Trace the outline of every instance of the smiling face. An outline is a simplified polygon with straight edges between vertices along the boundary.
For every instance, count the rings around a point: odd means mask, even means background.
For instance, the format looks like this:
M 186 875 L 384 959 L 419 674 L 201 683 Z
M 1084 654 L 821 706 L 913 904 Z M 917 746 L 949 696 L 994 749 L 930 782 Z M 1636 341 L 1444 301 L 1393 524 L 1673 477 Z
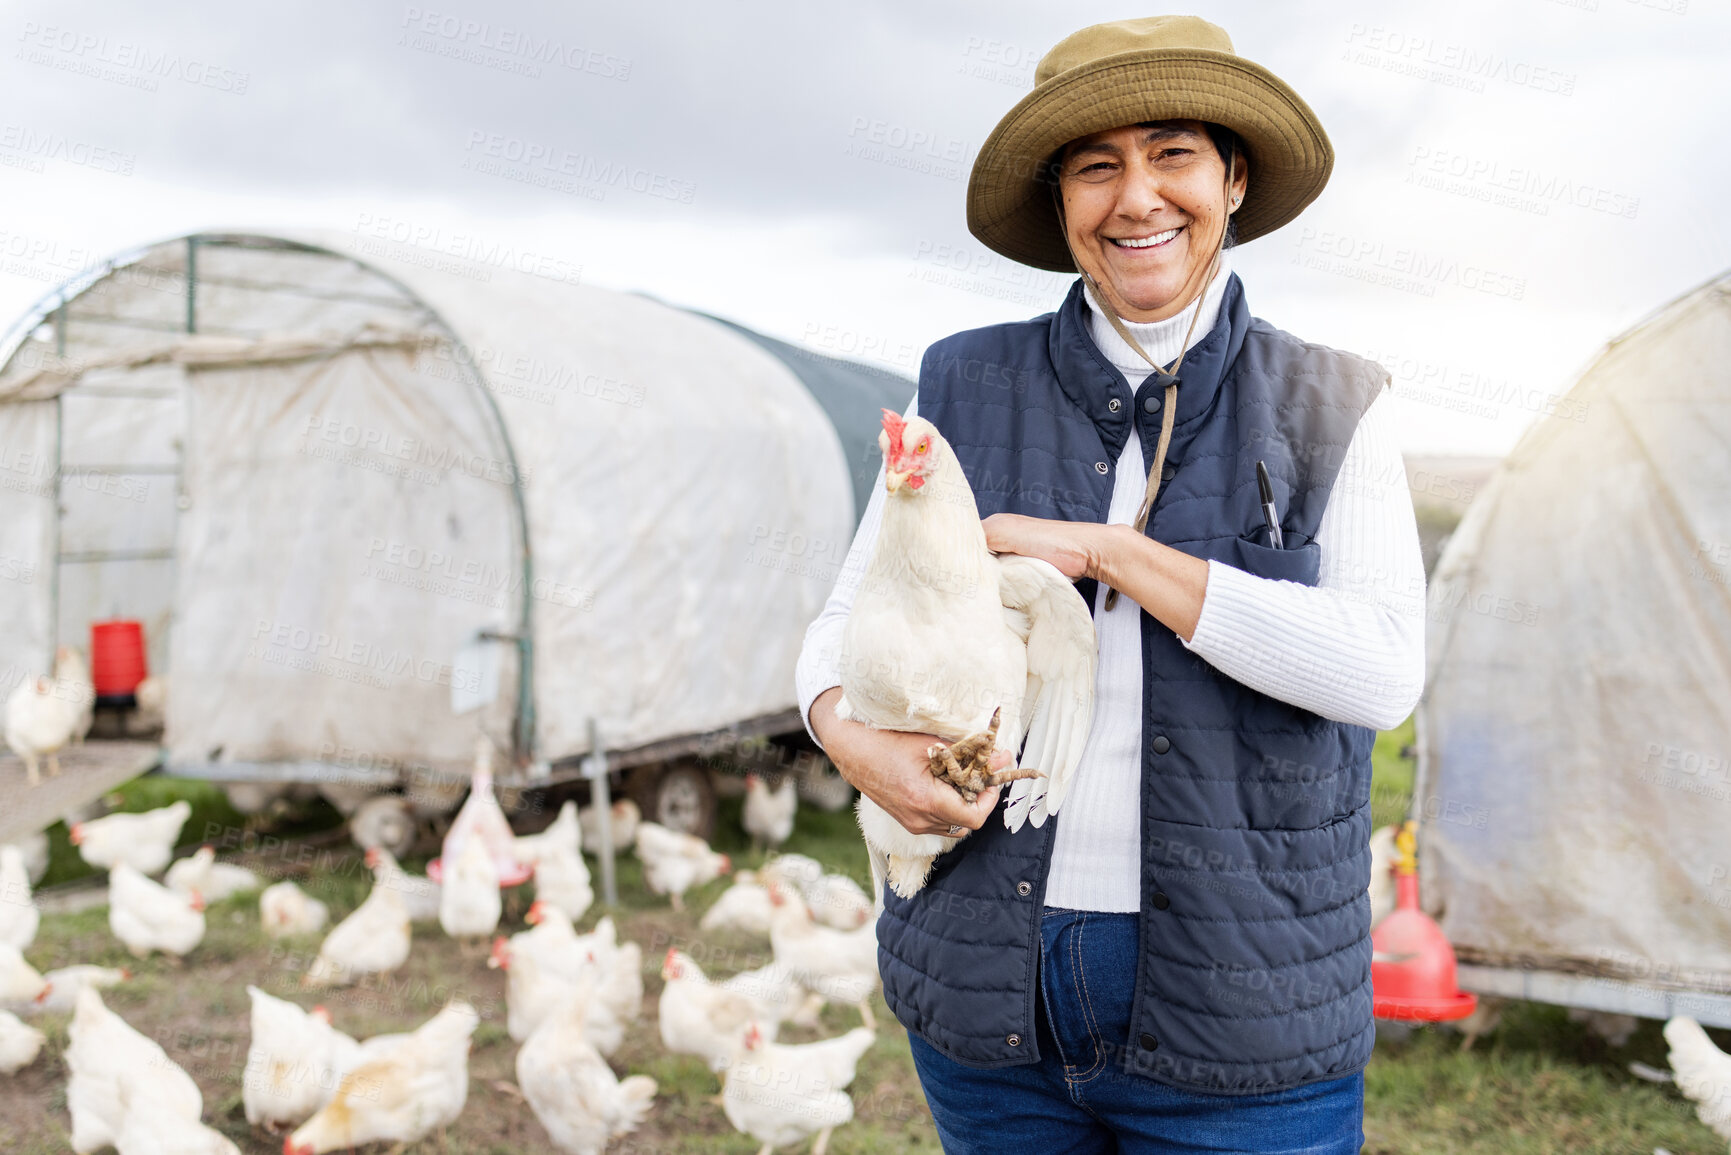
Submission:
M 1247 163 L 1242 153 L 1236 158 L 1234 182 L 1226 183 L 1226 166 L 1201 121 L 1175 120 L 1112 129 L 1073 141 L 1062 151 L 1058 171 L 1068 242 L 1078 264 L 1092 277 L 1117 313 L 1129 321 L 1150 322 L 1173 317 L 1201 292 L 1228 218 L 1231 198 L 1241 198 L 1247 185 Z

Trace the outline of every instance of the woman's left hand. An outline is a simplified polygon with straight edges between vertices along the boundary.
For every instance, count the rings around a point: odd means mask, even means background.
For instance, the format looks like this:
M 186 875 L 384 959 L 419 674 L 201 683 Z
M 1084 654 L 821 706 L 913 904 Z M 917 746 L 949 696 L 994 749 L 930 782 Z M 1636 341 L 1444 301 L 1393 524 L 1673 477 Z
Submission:
M 992 515 L 983 521 L 988 548 L 995 553 L 1011 553 L 1046 560 L 1071 580 L 1096 576 L 1100 533 L 1108 527 L 1090 522 L 1074 522 L 1001 513 Z

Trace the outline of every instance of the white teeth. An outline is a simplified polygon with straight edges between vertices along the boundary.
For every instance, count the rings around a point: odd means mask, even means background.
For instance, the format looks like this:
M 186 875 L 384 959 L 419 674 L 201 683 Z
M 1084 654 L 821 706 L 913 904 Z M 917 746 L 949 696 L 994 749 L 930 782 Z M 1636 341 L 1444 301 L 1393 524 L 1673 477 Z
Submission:
M 1164 243 L 1175 237 L 1181 229 L 1174 228 L 1146 238 L 1137 239 L 1123 238 L 1113 238 L 1114 243 L 1123 247 L 1138 248 L 1150 247 Z

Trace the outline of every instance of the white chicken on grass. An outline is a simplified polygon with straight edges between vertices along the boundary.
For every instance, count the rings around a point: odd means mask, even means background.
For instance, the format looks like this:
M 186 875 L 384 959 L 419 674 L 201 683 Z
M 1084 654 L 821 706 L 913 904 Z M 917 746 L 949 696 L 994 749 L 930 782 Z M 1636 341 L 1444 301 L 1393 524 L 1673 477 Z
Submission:
M 408 959 L 411 940 L 409 916 L 401 892 L 385 882 L 396 861 L 381 848 L 366 851 L 366 862 L 375 871 L 375 883 L 364 902 L 327 934 L 317 955 L 301 982 L 303 988 L 349 984 L 366 975 L 393 972 Z
M 768 935 L 773 909 L 769 901 L 767 888 L 759 881 L 757 873 L 752 871 L 741 871 L 735 876 L 735 881 L 707 910 L 700 921 L 700 929 L 710 931 L 726 929 L 761 935 Z
M 765 1039 L 775 1041 L 781 1015 L 763 1016 L 762 1005 L 741 991 L 711 982 L 698 965 L 686 953 L 671 947 L 665 956 L 662 969 L 664 985 L 658 1004 L 658 1026 L 662 1043 L 670 1052 L 694 1055 L 703 1059 L 713 1070 L 721 1070 L 740 1047 L 746 1030 L 757 1022 Z
M 684 911 L 683 895 L 688 889 L 706 884 L 731 870 L 731 861 L 727 855 L 713 851 L 704 840 L 695 836 L 674 831 L 655 823 L 643 822 L 638 825 L 636 835 L 637 855 L 643 864 L 645 881 L 654 893 L 669 895 L 673 910 Z
M 620 799 L 610 806 L 613 851 L 617 854 L 634 846 L 638 827 L 642 819 L 640 807 L 631 799 Z M 582 847 L 586 853 L 596 856 L 600 853 L 601 841 L 600 814 L 595 806 L 580 809 L 579 816 Z
M 585 1022 L 594 1005 L 579 996 L 565 999 L 537 1028 L 516 1055 L 518 1086 L 557 1149 L 570 1155 L 601 1155 L 610 1140 L 635 1131 L 650 1108 L 657 1089 L 656 1080 L 640 1074 L 619 1079 L 585 1035 Z
M 163 879 L 169 888 L 183 894 L 199 893 L 207 904 L 217 902 L 233 895 L 258 890 L 263 885 L 256 873 L 237 865 L 215 861 L 215 849 L 209 845 L 203 845 L 189 857 L 173 861 Z
M 11 1075 L 34 1061 L 46 1039 L 43 1032 L 24 1023 L 10 1012 L 0 1010 L 0 1074 Z
M 192 812 L 188 801 L 180 800 L 168 806 L 138 813 L 120 812 L 73 824 L 70 828 L 70 840 L 86 863 L 100 869 L 111 869 L 123 863 L 146 875 L 159 873 L 168 865 L 181 830 Z
M 123 861 L 112 869 L 109 878 L 109 925 L 115 935 L 135 957 L 145 957 L 156 950 L 177 959 L 188 953 L 202 941 L 206 927 L 204 915 L 205 904 L 199 893 L 182 894 L 152 880 Z
M 43 675 L 23 680 L 7 697 L 4 732 L 6 745 L 24 761 L 29 786 L 36 787 L 41 781 L 40 768 L 45 762 L 51 777 L 60 773 L 59 752 L 74 741 L 81 707 L 65 693 L 65 688 L 53 677 Z
M 321 1006 L 308 1011 L 250 985 L 246 989 L 251 1001 L 251 1038 L 242 1079 L 244 1111 L 249 1125 L 272 1127 L 300 1124 L 326 1103 L 333 1094 L 340 1074 L 354 1066 L 360 1055 L 360 1043 L 331 1026 L 331 1015 Z
M 403 868 L 389 850 L 382 847 L 372 847 L 366 853 L 366 863 L 375 870 L 378 884 L 394 891 L 399 895 L 411 923 L 437 922 L 442 904 L 442 885 L 423 875 L 413 874 Z
M 52 987 L 47 979 L 26 961 L 18 949 L 0 942 L 0 1009 L 28 1010 L 49 997 Z
M 837 716 L 879 729 L 934 734 L 942 741 L 930 748 L 931 770 L 971 802 L 985 788 L 1013 783 L 1003 821 L 1012 832 L 1030 821 L 1037 828 L 1058 811 L 1085 745 L 1092 718 L 1097 643 L 1090 612 L 1068 578 L 1044 560 L 990 553 L 972 491 L 953 450 L 930 422 L 885 410 L 879 444 L 883 453 L 887 494 L 874 550 L 844 630 Z M 960 839 L 911 833 L 864 793 L 857 808 L 879 895 L 884 880 L 905 899 L 922 889 L 935 859 Z M 990 770 L 995 751 L 1007 752 L 1015 769 Z
M 21 950 L 28 948 L 34 940 L 41 915 L 32 896 L 29 876 L 21 850 L 16 846 L 8 844 L 0 847 L 0 941 Z
M 86 987 L 79 993 L 64 1056 L 70 1074 L 65 1096 L 71 1120 L 70 1143 L 74 1152 L 84 1155 L 118 1143 L 126 1125 L 128 1112 L 134 1103 L 150 1102 L 153 1119 L 172 1117 L 196 1124 L 202 1113 L 202 1096 L 197 1085 L 160 1047 L 107 1008 L 94 987 Z
M 764 881 L 784 880 L 797 889 L 816 921 L 838 929 L 851 930 L 863 925 L 870 919 L 873 911 L 872 901 L 855 881 L 843 875 L 825 871 L 817 861 L 803 855 L 787 854 L 774 857 L 758 873 Z
M 792 775 L 785 775 L 773 791 L 762 776 L 752 774 L 747 776 L 745 798 L 742 815 L 742 825 L 756 846 L 773 849 L 786 842 L 792 833 L 798 806 L 796 783 Z
M 376 1142 L 390 1142 L 405 1146 L 446 1127 L 460 1116 L 466 1101 L 469 1080 L 467 1059 L 472 1035 L 479 1022 L 479 1015 L 469 1004 L 454 1000 L 420 1028 L 382 1048 L 362 1044 L 362 1060 L 344 1075 L 329 1101 L 284 1140 L 283 1155 L 314 1155 Z
M 112 968 L 86 964 L 53 969 L 42 976 L 48 989 L 24 1010 L 27 1015 L 69 1013 L 75 1010 L 78 995 L 87 986 L 98 990 L 111 988 L 131 979 L 131 971 L 125 968 Z
M 595 899 L 588 868 L 582 856 L 581 830 L 575 802 L 566 800 L 553 824 L 539 834 L 517 837 L 516 844 L 519 860 L 532 864 L 536 899 L 558 907 L 571 919 L 581 919 Z
M 506 971 L 507 1032 L 514 1040 L 525 1041 L 563 1004 L 573 998 L 583 1000 L 587 1009 L 583 1024 L 584 1037 L 603 1055 L 613 1055 L 624 1042 L 625 1027 L 601 995 L 602 974 L 587 962 L 587 951 L 575 964 L 528 949 L 516 948 L 509 939 L 496 939 L 488 965 Z
M 790 974 L 800 985 L 830 1001 L 857 1004 L 865 1027 L 876 1028 L 870 999 L 880 984 L 875 926 L 867 926 L 846 932 L 815 923 L 799 894 L 776 881 L 768 887 L 774 912 L 771 929 L 771 943 L 776 964 Z
M 844 1090 L 854 1079 L 859 1061 L 875 1040 L 874 1031 L 860 1027 L 841 1036 L 816 1043 L 793 1045 L 771 1043 L 755 1025 L 748 1027 L 727 1064 L 723 1093 L 724 1113 L 733 1127 L 763 1143 L 758 1155 L 767 1155 L 775 1149 L 817 1135 L 811 1155 L 824 1155 L 831 1131 L 853 1119 L 853 1102 Z
M 293 881 L 285 880 L 272 885 L 261 892 L 259 901 L 261 922 L 266 934 L 272 938 L 316 933 L 324 928 L 330 916 L 326 904 L 305 894 Z
M 123 1082 L 120 1087 L 123 1120 L 114 1144 L 117 1155 L 241 1155 L 239 1148 L 225 1136 L 195 1118 L 187 1118 L 156 1097 L 149 1088 Z
M 441 885 L 439 921 L 446 934 L 460 941 L 477 942 L 496 931 L 502 911 L 502 901 L 499 876 L 494 859 L 487 846 L 478 838 L 471 837 L 461 841 L 454 860 L 450 856 L 448 842 Z
M 1718 1048 L 1694 1019 L 1680 1016 L 1668 1021 L 1662 1031 L 1669 1047 L 1668 1058 L 1680 1091 L 1695 1104 L 1698 1119 L 1721 1138 L 1731 1141 L 1731 1057 Z
M 72 744 L 77 745 L 84 741 L 92 727 L 94 716 L 95 690 L 88 665 L 82 651 L 74 647 L 61 646 L 57 649 L 54 676 L 61 689 L 60 694 L 74 704 L 74 727 Z

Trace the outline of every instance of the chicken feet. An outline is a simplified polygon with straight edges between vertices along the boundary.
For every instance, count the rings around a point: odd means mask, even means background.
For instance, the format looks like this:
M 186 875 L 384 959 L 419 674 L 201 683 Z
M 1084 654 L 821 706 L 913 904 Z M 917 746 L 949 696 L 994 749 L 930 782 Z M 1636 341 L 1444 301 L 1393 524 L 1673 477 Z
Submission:
M 1037 768 L 990 770 L 990 763 L 996 748 L 995 743 L 1001 716 L 1001 708 L 995 710 L 987 728 L 948 745 L 935 744 L 927 749 L 930 772 L 936 777 L 951 784 L 968 803 L 972 803 L 986 789 L 1022 779 L 1040 777 L 1040 772 Z

